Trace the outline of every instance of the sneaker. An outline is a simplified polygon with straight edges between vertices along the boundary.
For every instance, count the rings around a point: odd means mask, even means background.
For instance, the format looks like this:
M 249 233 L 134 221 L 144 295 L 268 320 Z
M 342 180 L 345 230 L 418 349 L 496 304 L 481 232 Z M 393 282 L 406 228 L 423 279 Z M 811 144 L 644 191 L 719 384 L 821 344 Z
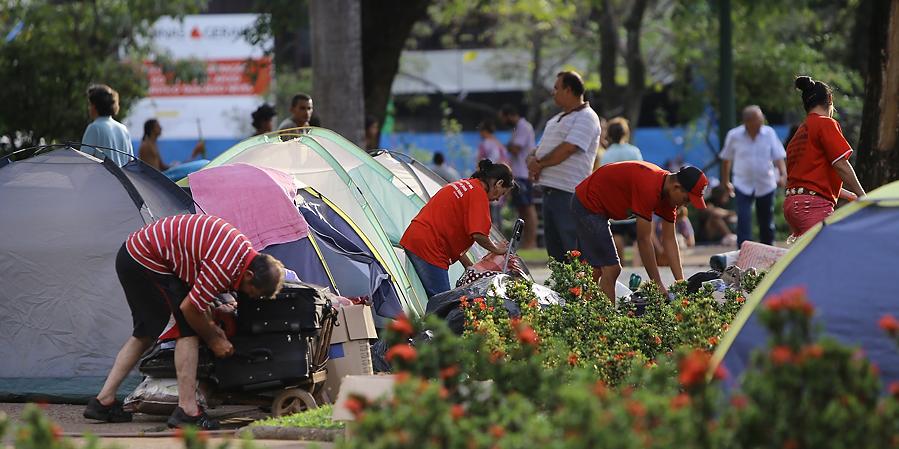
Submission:
M 96 397 L 89 400 L 89 401 L 83 413 L 84 418 L 96 420 L 111 423 L 116 423 L 131 422 L 133 417 L 132 413 L 124 411 L 120 402 L 116 401 L 111 405 L 107 406 L 102 405 Z
M 211 419 L 203 410 L 198 416 L 189 416 L 179 405 L 166 422 L 169 428 L 182 428 L 186 426 L 194 426 L 201 430 L 218 430 L 220 427 L 219 421 Z

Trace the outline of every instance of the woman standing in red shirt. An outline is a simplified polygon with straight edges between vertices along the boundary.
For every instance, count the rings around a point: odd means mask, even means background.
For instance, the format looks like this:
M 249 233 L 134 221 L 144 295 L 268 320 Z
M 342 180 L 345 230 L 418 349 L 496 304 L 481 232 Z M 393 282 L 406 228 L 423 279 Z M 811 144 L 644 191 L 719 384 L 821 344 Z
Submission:
M 473 263 L 464 254 L 475 242 L 492 253 L 505 254 L 507 247 L 506 242 L 494 243 L 488 238 L 491 229 L 490 202 L 498 200 L 511 191 L 514 185 L 511 170 L 506 164 L 495 164 L 487 158 L 479 162 L 477 171 L 469 178 L 450 183 L 439 190 L 412 221 L 400 241 L 417 272 L 428 297 L 450 290 L 448 271 L 450 264 L 459 260 L 467 267 Z
M 787 184 L 784 214 L 794 236 L 801 235 L 833 213 L 837 198 L 842 197 L 852 200 L 865 195 L 849 160 L 853 150 L 843 135 L 839 123 L 832 118 L 834 112 L 832 91 L 830 87 L 821 81 L 815 81 L 807 76 L 800 76 L 795 81 L 795 86 L 802 91 L 802 101 L 808 114 L 805 121 L 798 129 L 787 146 Z M 842 188 L 844 183 L 848 190 Z

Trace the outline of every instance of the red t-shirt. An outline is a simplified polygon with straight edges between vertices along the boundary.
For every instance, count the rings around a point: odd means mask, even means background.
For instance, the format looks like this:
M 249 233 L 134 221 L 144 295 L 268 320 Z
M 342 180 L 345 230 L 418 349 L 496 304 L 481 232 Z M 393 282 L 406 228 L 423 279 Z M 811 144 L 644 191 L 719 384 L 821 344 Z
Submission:
M 661 198 L 665 179 L 669 172 L 651 163 L 642 161 L 626 161 L 603 165 L 576 187 L 575 194 L 586 209 L 614 220 L 627 219 L 633 214 L 651 221 L 653 213 L 670 222 L 675 222 L 676 208 Z
M 474 244 L 472 235 L 477 233 L 489 235 L 491 224 L 489 202 L 486 191 L 478 179 L 464 179 L 444 186 L 437 192 L 412 221 L 400 241 L 400 245 L 430 264 L 446 269 L 464 252 Z
M 814 113 L 810 113 L 803 124 L 799 127 L 788 145 L 786 162 L 788 178 L 787 187 L 792 188 L 802 187 L 816 192 L 835 203 L 842 188 L 842 180 L 832 165 L 839 160 L 850 156 L 853 150 L 842 133 L 839 123 L 831 118 Z

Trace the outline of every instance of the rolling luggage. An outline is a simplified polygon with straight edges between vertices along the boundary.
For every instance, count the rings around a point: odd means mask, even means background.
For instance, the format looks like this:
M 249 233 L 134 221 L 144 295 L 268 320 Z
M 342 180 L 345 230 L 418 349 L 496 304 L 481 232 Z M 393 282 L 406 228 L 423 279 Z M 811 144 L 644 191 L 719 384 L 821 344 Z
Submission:
M 307 338 L 295 333 L 273 333 L 254 335 L 239 335 L 230 339 L 235 349 L 233 356 L 223 359 L 215 359 L 215 369 L 214 373 L 220 389 L 250 391 L 277 388 L 298 383 L 309 377 L 310 371 L 309 347 Z
M 331 307 L 333 294 L 326 288 L 309 284 L 297 283 L 286 283 L 276 298 L 263 300 L 247 298 L 240 298 L 237 314 L 238 334 L 294 333 L 306 337 L 318 336 L 322 328 L 326 310 Z

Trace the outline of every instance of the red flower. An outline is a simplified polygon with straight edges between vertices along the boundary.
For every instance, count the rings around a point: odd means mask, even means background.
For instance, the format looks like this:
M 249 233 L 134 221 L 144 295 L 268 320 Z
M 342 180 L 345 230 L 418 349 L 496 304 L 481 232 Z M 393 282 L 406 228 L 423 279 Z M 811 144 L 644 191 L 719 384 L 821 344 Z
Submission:
M 490 433 L 493 437 L 498 439 L 503 437 L 506 431 L 504 430 L 506 429 L 501 426 L 495 424 L 490 427 Z
M 643 418 L 646 414 L 646 409 L 643 404 L 635 400 L 632 400 L 627 402 L 626 406 L 628 413 L 632 416 L 636 418 Z
M 736 302 L 742 304 L 745 302 L 745 298 L 742 296 L 740 296 L 736 298 Z
M 713 374 L 713 378 L 717 380 L 723 380 L 727 378 L 728 376 L 728 372 L 726 368 L 722 365 L 720 363 L 715 369 L 714 373 Z
M 769 299 L 765 302 L 765 306 L 768 310 L 773 312 L 777 312 L 784 308 L 784 304 L 782 299 L 778 296 Z
M 457 420 L 463 417 L 465 413 L 463 406 L 459 404 L 454 404 L 451 406 L 450 413 L 453 420 Z
M 720 339 L 716 336 L 712 336 L 707 339 L 708 343 L 713 346 L 718 344 L 719 340 Z
M 532 299 L 528 304 L 528 307 L 532 308 L 536 308 L 538 305 L 538 303 L 536 299 Z
M 709 366 L 711 357 L 709 353 L 699 350 L 695 350 L 679 361 L 679 381 L 681 385 L 688 388 L 704 382 L 704 378 Z
M 407 362 L 414 360 L 417 356 L 417 352 L 416 349 L 406 344 L 397 344 L 388 349 L 386 353 L 385 357 L 387 361 L 391 361 L 395 358 L 399 358 Z
M 569 289 L 569 292 L 576 297 L 579 297 L 581 294 L 581 288 L 579 287 L 573 287 Z
M 896 336 L 899 331 L 899 321 L 892 314 L 887 314 L 882 316 L 878 323 L 879 327 L 891 335 Z
M 570 353 L 567 360 L 569 365 L 572 366 L 576 366 L 578 362 L 578 358 L 577 354 L 573 353 Z
M 490 361 L 491 363 L 495 363 L 499 361 L 505 357 L 505 353 L 501 350 L 497 350 L 490 353 Z
M 576 259 L 577 258 L 581 257 L 581 252 L 577 250 L 570 250 L 568 253 L 569 257 Z
M 689 304 L 690 303 L 688 299 L 686 299 L 686 298 L 682 300 L 682 305 L 683 307 L 687 307 Z
M 683 315 L 681 313 L 677 313 L 675 317 L 676 321 L 680 322 L 683 321 Z
M 889 386 L 889 393 L 893 396 L 899 398 L 899 381 L 893 381 Z
M 407 381 L 411 378 L 411 374 L 407 371 L 400 371 L 395 374 L 395 377 L 396 383 L 403 383 Z
M 414 330 L 412 323 L 408 319 L 405 314 L 401 314 L 396 320 L 392 321 L 389 325 L 389 329 L 401 335 L 406 336 L 413 336 Z
M 344 407 L 353 414 L 354 417 L 358 419 L 364 411 L 365 407 L 365 399 L 355 395 L 351 395 L 344 403 Z
M 748 397 L 739 394 L 732 397 L 730 401 L 731 405 L 738 410 L 745 408 L 748 403 Z
M 816 344 L 811 345 L 807 346 L 803 349 L 803 355 L 810 358 L 822 358 L 824 350 L 820 345 Z
M 441 369 L 439 375 L 441 379 L 447 379 L 455 376 L 459 373 L 459 369 L 457 365 L 451 365 L 451 366 Z
M 781 345 L 773 347 L 770 353 L 770 357 L 773 363 L 777 366 L 792 363 L 794 355 L 792 351 L 789 347 Z
M 680 393 L 672 399 L 670 404 L 671 408 L 676 410 L 689 405 L 691 401 L 690 396 L 684 393 Z
M 656 346 L 660 346 L 662 343 L 662 339 L 657 335 L 655 336 L 654 337 L 654 343 Z
M 63 435 L 63 431 L 62 427 L 54 423 L 51 427 L 51 432 L 52 438 L 55 442 L 56 441 L 60 440 Z
M 519 329 L 518 334 L 518 338 L 520 342 L 526 345 L 535 346 L 539 344 L 539 338 L 536 332 L 529 326 L 525 325 L 523 328 Z
M 608 390 L 606 383 L 602 380 L 598 380 L 594 385 L 592 390 L 593 394 L 601 399 L 605 399 L 607 394 Z

